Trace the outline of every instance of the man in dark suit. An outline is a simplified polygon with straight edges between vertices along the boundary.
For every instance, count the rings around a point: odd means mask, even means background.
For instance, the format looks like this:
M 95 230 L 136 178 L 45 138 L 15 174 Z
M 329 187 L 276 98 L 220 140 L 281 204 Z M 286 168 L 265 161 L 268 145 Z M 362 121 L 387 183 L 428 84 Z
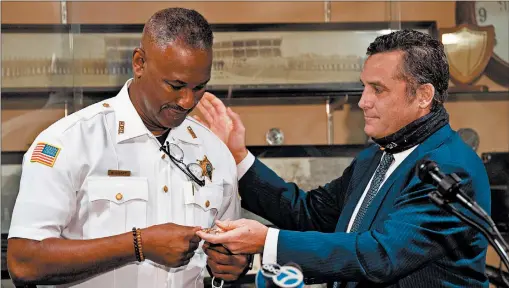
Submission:
M 307 283 L 329 283 L 335 287 L 488 287 L 488 281 L 484 272 L 487 242 L 481 234 L 463 223 L 456 217 L 440 209 L 429 200 L 428 194 L 437 188 L 421 181 L 414 173 L 414 167 L 419 160 L 427 158 L 436 162 L 444 173 L 456 173 L 463 179 L 465 192 L 489 213 L 490 209 L 490 190 L 487 175 L 482 162 L 472 149 L 451 129 L 443 103 L 447 97 L 449 76 L 448 63 L 442 44 L 428 35 L 416 31 L 402 30 L 378 37 L 368 48 L 366 61 L 361 74 L 361 81 L 365 87 L 358 105 L 363 110 L 365 119 L 365 133 L 376 142 L 360 153 L 340 177 L 316 189 L 305 192 L 292 183 L 287 183 L 248 152 L 245 146 L 245 130 L 239 116 L 212 95 L 207 94 L 198 106 L 209 126 L 228 146 L 235 158 L 239 169 L 239 189 L 242 199 L 242 206 L 274 223 L 279 229 L 269 228 L 255 221 L 243 219 L 216 223 L 227 232 L 219 234 L 196 233 L 203 239 L 211 243 L 221 243 L 234 253 L 263 253 L 264 262 L 294 262 L 301 266 Z M 214 264 L 222 261 L 213 250 L 209 250 L 209 261 L 214 266 L 213 273 L 224 273 L 229 269 L 227 262 L 222 267 Z

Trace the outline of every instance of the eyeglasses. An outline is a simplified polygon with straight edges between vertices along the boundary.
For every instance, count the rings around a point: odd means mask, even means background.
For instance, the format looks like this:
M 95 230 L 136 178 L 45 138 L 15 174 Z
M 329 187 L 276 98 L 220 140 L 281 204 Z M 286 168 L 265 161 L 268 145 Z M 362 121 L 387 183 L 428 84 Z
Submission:
M 199 164 L 196 163 L 184 164 L 183 160 L 184 154 L 183 150 L 175 144 L 171 143 L 171 145 L 167 140 L 166 145 L 161 145 L 163 146 L 159 149 L 169 156 L 173 163 L 184 173 L 197 184 L 203 187 L 205 185 L 205 181 L 202 168 Z

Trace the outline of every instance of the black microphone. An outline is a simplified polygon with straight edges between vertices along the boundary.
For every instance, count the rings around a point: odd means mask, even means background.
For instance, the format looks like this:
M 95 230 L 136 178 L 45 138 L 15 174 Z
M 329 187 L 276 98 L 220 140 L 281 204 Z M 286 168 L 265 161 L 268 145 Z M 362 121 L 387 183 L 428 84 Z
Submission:
M 436 162 L 427 159 L 423 159 L 416 164 L 416 173 L 423 182 L 437 186 L 437 188 L 439 195 L 435 193 L 430 193 L 430 198 L 442 206 L 444 201 L 451 202 L 456 201 L 482 219 L 488 222 L 492 229 L 496 229 L 496 225 L 485 211 L 461 189 L 461 183 L 462 179 L 454 173 L 449 174 L 445 174 L 441 172 Z
M 459 186 L 460 181 L 461 183 L 461 178 L 454 173 L 447 175 L 441 172 L 436 162 L 427 159 L 423 159 L 417 163 L 416 168 L 416 173 L 421 180 L 422 181 L 429 184 L 436 185 L 442 197 L 450 201 L 455 199 L 456 193 L 464 194 L 463 197 L 469 197 L 460 191 Z
M 423 159 L 418 162 L 416 166 L 416 173 L 421 180 L 422 181 L 426 183 L 432 183 L 433 180 L 438 181 L 443 178 L 444 175 L 442 174 L 438 168 L 438 165 L 433 161 L 425 159 Z
M 467 196 L 461 188 L 461 183 L 462 179 L 454 173 L 446 174 L 442 173 L 436 163 L 427 159 L 425 159 L 418 162 L 415 169 L 417 175 L 422 182 L 437 186 L 437 191 L 433 191 L 428 194 L 431 201 L 458 217 L 464 222 L 480 231 L 494 248 L 506 267 L 509 269 L 509 257 L 507 251 L 509 251 L 509 246 L 501 235 L 492 219 L 477 203 Z M 490 231 L 477 221 L 467 216 L 457 209 L 449 202 L 456 201 L 479 217 L 490 226 Z M 504 274 L 500 274 L 501 279 L 508 288 L 509 283 L 504 276 Z

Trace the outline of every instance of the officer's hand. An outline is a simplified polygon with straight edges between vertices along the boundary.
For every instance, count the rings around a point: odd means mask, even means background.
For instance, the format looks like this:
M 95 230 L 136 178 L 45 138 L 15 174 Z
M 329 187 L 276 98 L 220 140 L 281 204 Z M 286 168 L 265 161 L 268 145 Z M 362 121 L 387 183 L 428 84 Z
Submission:
M 249 263 L 248 260 L 248 255 L 234 255 L 229 251 L 221 245 L 216 244 L 212 244 L 205 242 L 202 247 L 203 251 L 208 255 L 207 265 L 209 266 L 212 273 L 214 277 L 221 279 L 225 281 L 232 281 L 237 280 L 244 271 Z
M 157 225 L 142 229 L 141 233 L 142 239 L 142 249 L 145 257 L 157 263 L 173 268 L 183 266 L 188 264 L 198 246 L 201 239 L 195 235 L 196 231 L 200 230 L 200 227 L 191 227 L 183 226 L 171 223 Z
M 238 114 L 234 112 L 229 108 L 226 108 L 223 102 L 211 93 L 206 92 L 200 101 L 197 106 L 199 110 L 205 119 L 205 121 L 201 120 L 199 117 L 195 116 L 196 119 L 205 125 L 225 143 L 234 157 L 238 165 L 241 161 L 246 157 L 248 153 L 245 143 L 245 128 Z

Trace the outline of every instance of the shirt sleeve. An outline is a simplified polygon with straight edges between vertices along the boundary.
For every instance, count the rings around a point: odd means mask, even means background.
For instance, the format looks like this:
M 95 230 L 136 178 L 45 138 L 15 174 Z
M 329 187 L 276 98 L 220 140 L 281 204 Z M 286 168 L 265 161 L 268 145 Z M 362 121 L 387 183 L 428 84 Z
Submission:
M 246 157 L 237 165 L 237 170 L 238 180 L 240 180 L 254 163 L 255 159 L 254 155 L 250 152 L 248 150 L 248 153 Z
M 263 264 L 267 264 L 268 263 L 272 264 L 277 263 L 277 248 L 278 242 L 279 230 L 274 228 L 269 228 L 267 234 L 264 246 L 263 257 Z
M 42 136 L 40 135 L 25 154 L 23 158 L 20 186 L 13 212 L 9 233 L 9 238 L 23 238 L 35 240 L 42 240 L 48 238 L 59 238 L 64 229 L 70 221 L 76 209 L 76 192 L 73 188 L 71 173 L 68 161 L 69 150 L 58 137 Z

